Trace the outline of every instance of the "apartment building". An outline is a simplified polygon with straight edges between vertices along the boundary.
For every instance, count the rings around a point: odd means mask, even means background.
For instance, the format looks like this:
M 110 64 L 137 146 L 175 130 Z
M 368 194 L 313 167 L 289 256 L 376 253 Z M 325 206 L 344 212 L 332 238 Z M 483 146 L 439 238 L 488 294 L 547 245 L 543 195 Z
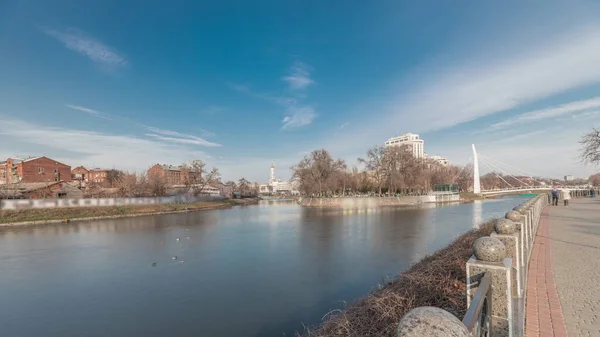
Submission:
M 407 145 L 411 147 L 414 158 L 424 158 L 425 153 L 424 150 L 424 140 L 420 139 L 418 134 L 406 133 L 404 135 L 391 138 L 386 141 L 385 144 L 386 147 L 391 146 L 400 146 Z

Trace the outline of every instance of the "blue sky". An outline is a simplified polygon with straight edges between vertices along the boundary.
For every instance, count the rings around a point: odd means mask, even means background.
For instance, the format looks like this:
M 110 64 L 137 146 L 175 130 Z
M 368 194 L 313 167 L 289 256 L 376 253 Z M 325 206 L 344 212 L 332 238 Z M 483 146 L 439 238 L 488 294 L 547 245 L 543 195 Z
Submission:
M 516 1 L 491 2 L 400 1 L 359 2 L 337 1 L 169 1 L 36 1 L 20 0 L 0 3 L 0 157 L 44 155 L 72 164 L 142 170 L 157 162 L 175 164 L 197 159 L 219 167 L 225 180 L 245 177 L 253 181 L 267 181 L 269 165 L 274 162 L 282 179 L 290 176 L 288 168 L 313 149 L 325 148 L 352 164 L 371 147 L 404 132 L 421 133 L 427 154 L 445 156 L 458 165 L 470 160 L 470 144 L 475 142 L 480 153 L 533 174 L 559 177 L 566 174 L 586 176 L 596 169 L 578 164 L 578 138 L 600 121 L 600 4 L 589 1 L 544 1 L 544 7 Z

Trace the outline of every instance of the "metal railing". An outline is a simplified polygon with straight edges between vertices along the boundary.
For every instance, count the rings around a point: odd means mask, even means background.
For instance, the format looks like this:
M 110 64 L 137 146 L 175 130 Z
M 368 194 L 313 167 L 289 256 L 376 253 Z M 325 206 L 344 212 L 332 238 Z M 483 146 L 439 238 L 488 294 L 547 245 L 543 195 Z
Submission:
M 484 274 L 483 278 L 481 279 L 474 297 L 462 321 L 470 333 L 474 337 L 489 337 L 491 329 L 492 288 L 491 285 L 491 276 L 489 272 Z

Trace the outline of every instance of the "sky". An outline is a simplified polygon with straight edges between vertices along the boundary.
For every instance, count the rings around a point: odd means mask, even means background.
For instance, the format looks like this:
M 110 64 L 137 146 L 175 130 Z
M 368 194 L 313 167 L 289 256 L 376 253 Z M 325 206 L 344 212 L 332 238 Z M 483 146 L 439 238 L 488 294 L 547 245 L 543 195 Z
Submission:
M 579 163 L 579 138 L 600 122 L 600 3 L 592 1 L 544 1 L 543 7 L 536 2 L 500 1 L 303 1 L 140 1 L 10 0 L 0 2 L 0 158 L 45 155 L 75 167 L 79 165 L 141 171 L 157 163 L 175 165 L 197 159 L 219 168 L 224 180 L 247 179 L 264 183 L 268 180 L 270 164 L 275 163 L 278 178 L 290 178 L 290 167 L 312 150 L 324 148 L 353 167 L 371 146 L 382 145 L 388 138 L 408 132 L 417 133 L 425 140 L 425 153 L 447 157 L 453 164 L 464 165 L 472 159 L 471 143 L 486 162 L 480 164 L 482 171 L 494 169 L 493 163 L 508 171 L 548 177 L 588 176 L 599 169 Z

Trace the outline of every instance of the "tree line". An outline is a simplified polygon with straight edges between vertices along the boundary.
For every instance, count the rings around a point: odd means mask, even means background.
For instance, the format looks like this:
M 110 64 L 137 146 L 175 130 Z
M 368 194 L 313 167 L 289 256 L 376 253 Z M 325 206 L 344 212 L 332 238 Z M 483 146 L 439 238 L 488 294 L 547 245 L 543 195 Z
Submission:
M 119 170 L 111 170 L 104 185 L 87 181 L 84 195 L 88 197 L 110 195 L 114 195 L 123 197 L 164 196 L 168 194 L 185 194 L 196 195 L 205 194 L 209 186 L 214 187 L 222 185 L 228 186 L 232 192 L 247 195 L 257 194 L 258 183 L 252 183 L 245 178 L 240 178 L 237 182 L 229 181 L 222 183 L 221 175 L 217 167 L 213 167 L 208 169 L 206 164 L 201 160 L 194 160 L 188 163 L 184 163 L 179 166 L 181 180 L 178 188 L 171 187 L 164 175 L 148 170 L 140 172 L 127 172 Z
M 394 146 L 390 147 L 376 146 L 368 150 L 365 157 L 358 158 L 356 164 L 351 169 L 343 159 L 334 159 L 328 151 L 324 149 L 316 150 L 302 158 L 299 163 L 292 167 L 293 179 L 302 195 L 323 196 L 365 194 L 425 193 L 431 190 L 435 184 L 457 184 L 462 189 L 466 190 L 469 186 L 469 173 L 465 167 L 450 165 L 443 165 L 437 161 L 425 158 L 417 158 L 413 155 L 411 146 Z M 359 169 L 357 165 L 361 165 L 364 169 Z

